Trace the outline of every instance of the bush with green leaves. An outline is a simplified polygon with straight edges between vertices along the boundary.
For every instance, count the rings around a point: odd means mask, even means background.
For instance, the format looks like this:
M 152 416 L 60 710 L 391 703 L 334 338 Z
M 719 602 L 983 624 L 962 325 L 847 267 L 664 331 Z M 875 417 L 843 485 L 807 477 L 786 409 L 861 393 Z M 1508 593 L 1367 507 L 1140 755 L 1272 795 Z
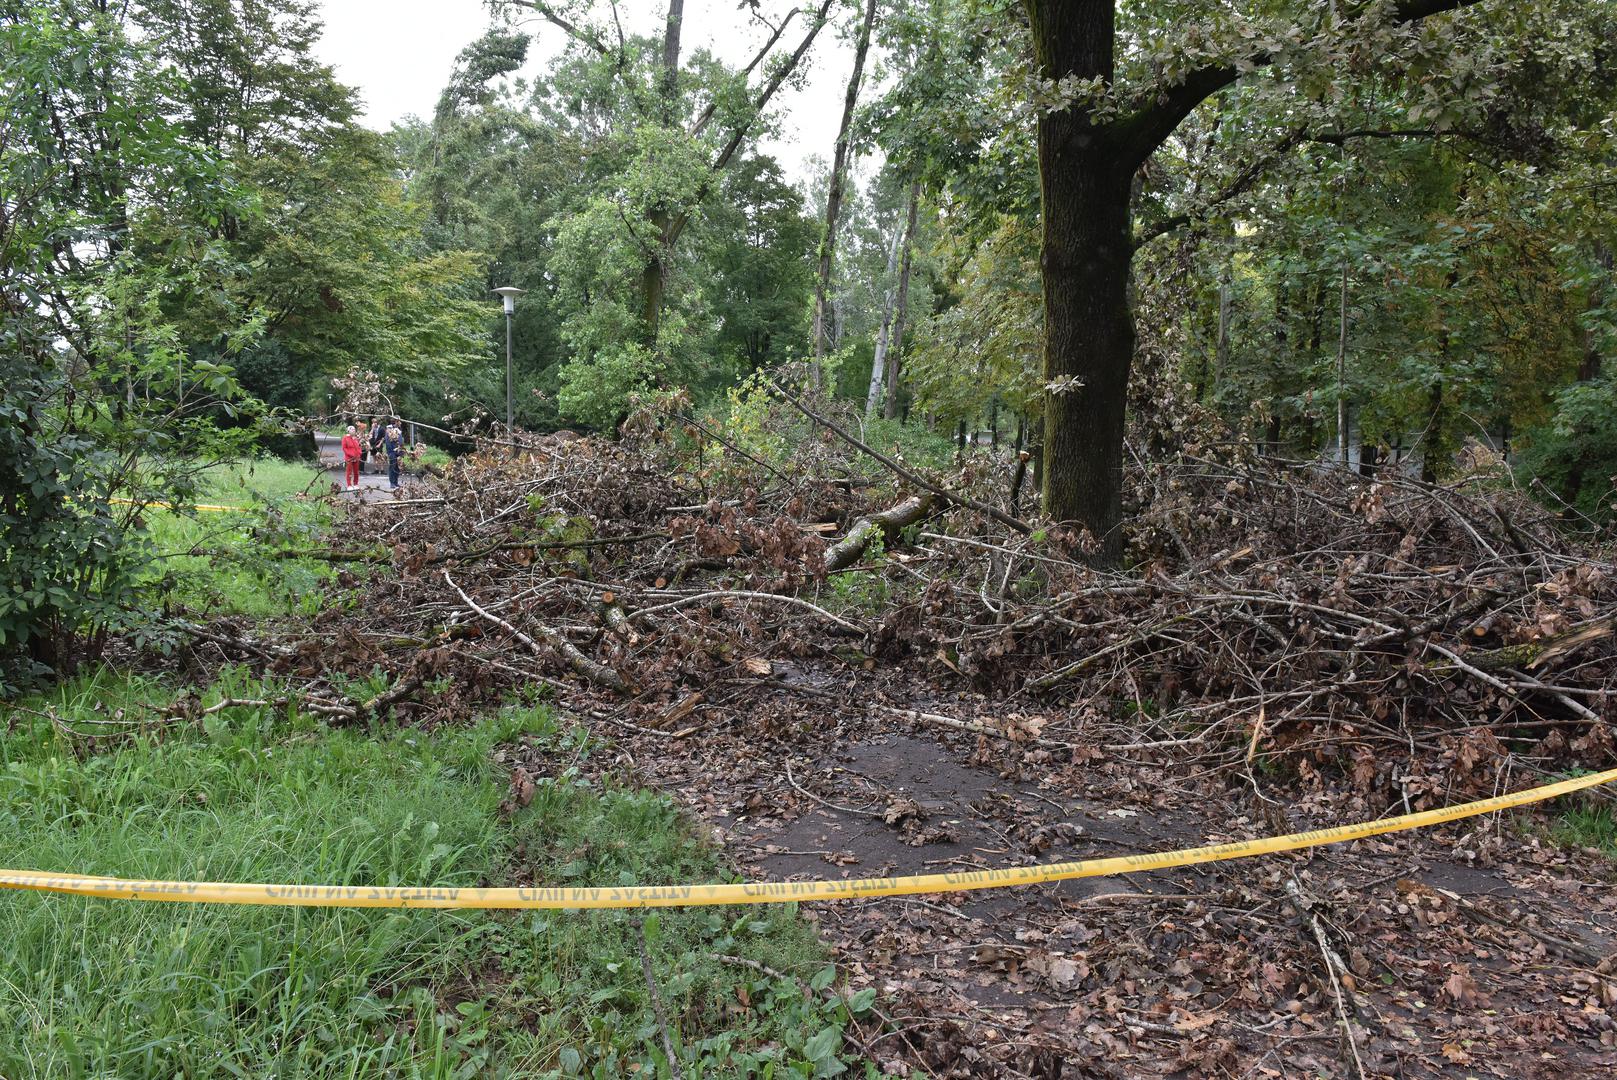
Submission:
M 57 4 L 0 11 L 0 308 L 0 692 L 94 654 L 110 631 L 140 618 L 134 584 L 148 552 L 137 520 L 145 502 L 182 503 L 191 497 L 198 464 L 238 450 L 252 435 L 251 426 L 221 433 L 216 418 L 241 412 L 242 397 L 232 370 L 220 362 L 187 361 L 180 328 L 165 302 L 212 293 L 227 265 L 210 230 L 238 195 L 208 156 L 187 145 L 156 110 L 173 78 L 104 11 L 68 21 Z M 218 326 L 222 351 L 236 352 L 261 330 L 261 321 L 239 310 Z

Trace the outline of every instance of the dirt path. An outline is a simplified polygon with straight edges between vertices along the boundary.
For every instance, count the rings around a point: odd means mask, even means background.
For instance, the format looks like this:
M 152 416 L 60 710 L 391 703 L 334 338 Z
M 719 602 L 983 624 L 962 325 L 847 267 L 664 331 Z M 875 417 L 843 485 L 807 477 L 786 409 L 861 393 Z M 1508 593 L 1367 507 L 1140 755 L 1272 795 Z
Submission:
M 1519 822 L 1479 819 L 1444 829 L 1183 870 L 959 894 L 816 905 L 807 909 L 858 985 L 874 985 L 899 1003 L 893 1030 L 873 1037 L 871 1056 L 891 1066 L 922 1063 L 937 1076 L 1356 1076 L 1355 1050 L 1367 1076 L 1595 1076 L 1616 1068 L 1617 886 L 1609 860 L 1547 845 Z M 985 868 L 1185 847 L 1316 827 L 1401 812 L 1316 785 L 1299 801 L 1291 778 L 1264 802 L 1247 779 L 1141 760 L 1054 761 L 1049 753 L 883 724 L 819 730 L 814 705 L 789 692 L 761 685 L 712 695 L 734 699 L 692 716 L 701 732 L 679 740 L 629 736 L 621 744 L 636 774 L 680 799 L 714 830 L 748 878 L 865 877 Z M 1353 1047 L 1339 1038 L 1341 1009 L 1353 1016 Z M 850 700 L 875 691 L 857 683 L 845 689 Z
M 373 459 L 367 459 L 362 469 L 359 490 L 351 492 L 343 489 L 345 478 L 340 436 L 319 433 L 315 436 L 318 447 L 321 465 L 339 490 L 339 495 L 344 499 L 372 502 L 390 500 L 394 495 L 389 486 L 385 466 L 378 472 Z

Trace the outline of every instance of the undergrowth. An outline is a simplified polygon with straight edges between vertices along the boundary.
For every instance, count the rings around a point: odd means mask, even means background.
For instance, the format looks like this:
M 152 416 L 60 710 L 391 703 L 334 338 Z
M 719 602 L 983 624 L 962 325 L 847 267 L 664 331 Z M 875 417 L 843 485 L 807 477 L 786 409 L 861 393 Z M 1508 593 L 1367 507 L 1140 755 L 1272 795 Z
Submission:
M 327 543 L 322 538 L 332 519 L 329 506 L 306 496 L 324 493 L 326 478 L 309 465 L 267 458 L 214 467 L 204 474 L 198 502 L 237 508 L 239 512 L 180 513 L 154 508 L 146 514 L 147 533 L 157 558 L 148 583 L 156 586 L 162 600 L 196 614 L 223 613 L 265 617 L 297 613 L 313 615 L 323 601 L 319 587 L 335 575 L 330 564 L 319 560 L 266 558 L 263 551 L 299 547 L 315 549 Z
M 852 1004 L 824 992 L 835 976 L 812 933 L 788 908 L 672 910 L 637 922 L 630 913 L 387 911 L 136 903 L 0 890 L 0 1077 L 35 1077 L 667 1075 L 639 957 L 645 943 L 686 1069 L 703 1076 L 831 1076 L 842 1072 L 842 1030 Z M 461 729 L 337 730 L 293 709 L 229 708 L 180 728 L 156 724 L 153 709 L 174 697 L 159 681 L 101 673 L 0 713 L 0 835 L 7 836 L 7 866 L 132 877 L 329 884 L 459 886 L 511 882 L 591 885 L 716 880 L 723 868 L 665 798 L 588 781 L 571 769 L 536 784 L 530 806 L 505 812 L 511 784 L 492 751 L 518 739 L 575 762 L 592 751 L 581 735 L 563 733 L 543 708 L 513 707 Z M 228 671 L 204 699 L 275 695 L 241 671 Z

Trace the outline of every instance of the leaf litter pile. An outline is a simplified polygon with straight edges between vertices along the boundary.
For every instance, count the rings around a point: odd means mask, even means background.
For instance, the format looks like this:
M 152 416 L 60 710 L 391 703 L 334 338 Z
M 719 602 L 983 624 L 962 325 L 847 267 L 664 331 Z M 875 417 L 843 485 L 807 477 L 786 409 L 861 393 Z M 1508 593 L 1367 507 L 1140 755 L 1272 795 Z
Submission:
M 1382 817 L 1484 797 L 1615 760 L 1617 565 L 1528 499 L 1477 477 L 1446 487 L 1259 458 L 1237 444 L 1183 447 L 1166 462 L 1128 471 L 1129 569 L 1111 573 L 1086 566 L 1086 537 L 1025 516 L 1009 499 L 1017 458 L 977 451 L 946 472 L 918 469 L 860 439 L 824 407 L 780 402 L 744 443 L 677 413 L 635 418 L 619 442 L 556 436 L 482 450 L 391 502 L 353 505 L 336 539 L 341 589 L 358 600 L 251 636 L 224 619 L 191 627 L 197 663 L 245 656 L 301 685 L 300 695 L 337 722 L 441 724 L 535 686 L 615 748 L 584 763 L 672 793 L 719 839 L 748 878 L 862 877 L 981 869 L 1227 842 Z M 1617 1065 L 1617 876 L 1604 856 L 1550 842 L 1542 814 L 1488 818 L 1308 852 L 1040 887 L 819 904 L 806 908 L 858 986 L 881 990 L 880 1018 L 856 1033 L 854 1047 L 888 1070 L 936 1076 L 1593 1076 Z M 535 746 L 510 749 L 514 801 L 564 764 Z

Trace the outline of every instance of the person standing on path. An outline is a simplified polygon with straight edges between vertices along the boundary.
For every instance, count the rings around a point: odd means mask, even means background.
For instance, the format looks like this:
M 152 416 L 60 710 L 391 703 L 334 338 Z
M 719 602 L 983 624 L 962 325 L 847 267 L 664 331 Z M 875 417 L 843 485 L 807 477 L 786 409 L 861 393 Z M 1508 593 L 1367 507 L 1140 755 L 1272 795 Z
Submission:
M 383 471 L 383 444 L 385 437 L 385 425 L 381 416 L 373 419 L 367 440 L 375 472 L 379 474 Z
M 342 447 L 345 470 L 345 490 L 351 491 L 358 489 L 363 453 L 363 448 L 354 425 L 349 425 L 342 440 Z
M 404 450 L 401 429 L 396 426 L 388 426 L 385 431 L 383 445 L 386 455 L 390 488 L 396 491 L 400 486 L 400 475 L 401 461 Z

